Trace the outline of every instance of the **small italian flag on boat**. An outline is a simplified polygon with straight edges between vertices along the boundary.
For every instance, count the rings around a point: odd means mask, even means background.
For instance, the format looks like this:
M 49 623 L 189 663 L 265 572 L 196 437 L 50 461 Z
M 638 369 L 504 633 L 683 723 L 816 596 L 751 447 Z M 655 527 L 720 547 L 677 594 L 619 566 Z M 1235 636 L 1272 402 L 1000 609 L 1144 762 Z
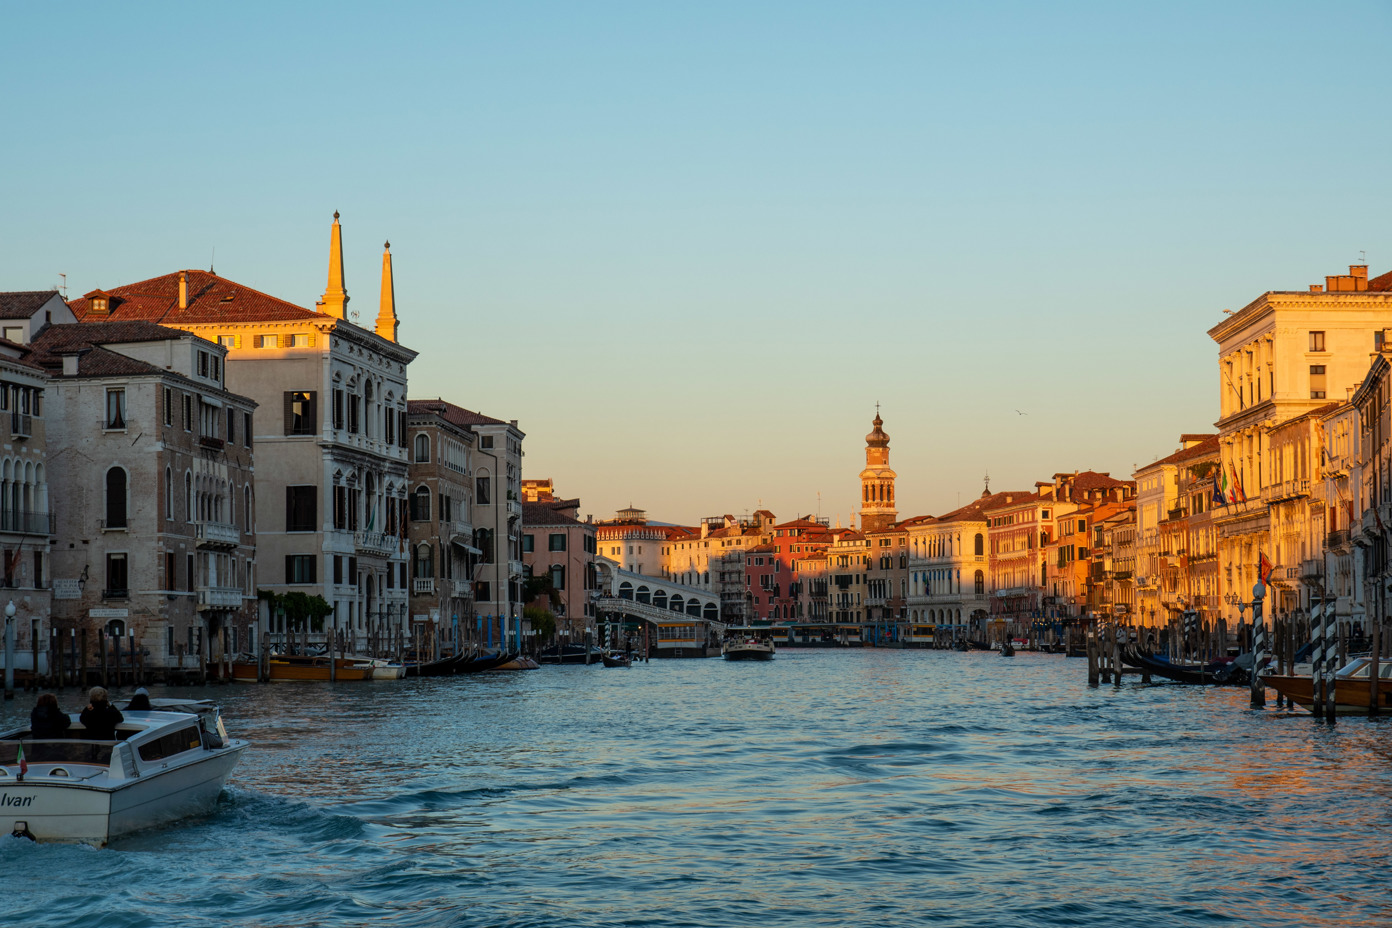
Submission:
M 19 778 L 21 779 L 27 774 L 28 766 L 24 753 L 22 743 L 19 742 L 17 752 L 17 762 L 19 769 Z

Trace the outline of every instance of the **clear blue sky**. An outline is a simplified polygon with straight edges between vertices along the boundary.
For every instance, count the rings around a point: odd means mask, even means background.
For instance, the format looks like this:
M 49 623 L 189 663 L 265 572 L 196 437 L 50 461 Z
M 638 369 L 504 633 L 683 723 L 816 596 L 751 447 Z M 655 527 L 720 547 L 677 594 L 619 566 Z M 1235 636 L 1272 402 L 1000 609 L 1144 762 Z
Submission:
M 527 434 L 526 476 L 550 478 L 599 517 L 631 502 L 670 522 L 766 506 L 780 515 L 851 512 L 875 401 L 883 404 L 902 516 L 942 512 L 977 494 L 988 468 L 995 488 L 1027 486 L 1058 471 L 1092 467 L 1119 475 L 1174 449 L 1178 433 L 1211 427 L 1219 399 L 1210 325 L 1268 289 L 1300 289 L 1367 256 L 1374 274 L 1391 269 L 1387 3 L 1055 4 L 557 2 L 500 4 L 11 4 L 3 9 L 0 290 L 49 288 L 66 272 L 71 295 L 216 261 L 218 273 L 309 307 L 324 289 L 330 214 L 343 212 L 349 293 L 366 323 L 375 315 L 382 240 L 392 239 L 403 342 L 421 351 L 411 389 L 519 422 Z

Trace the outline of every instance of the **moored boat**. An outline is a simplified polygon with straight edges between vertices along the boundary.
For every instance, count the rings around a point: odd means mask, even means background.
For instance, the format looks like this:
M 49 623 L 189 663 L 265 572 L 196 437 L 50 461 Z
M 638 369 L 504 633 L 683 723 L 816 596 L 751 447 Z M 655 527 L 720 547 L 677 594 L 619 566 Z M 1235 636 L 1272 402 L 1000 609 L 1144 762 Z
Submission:
M 604 651 L 596 646 L 588 646 L 581 644 L 553 645 L 536 653 L 536 657 L 539 662 L 545 664 L 598 664 L 602 663 Z
M 632 662 L 631 657 L 626 654 L 615 652 L 608 652 L 603 655 L 602 662 L 605 667 L 630 667 Z
M 271 682 L 329 681 L 335 679 L 340 682 L 369 680 L 374 678 L 374 667 L 364 659 L 350 658 L 334 658 L 336 665 L 331 671 L 330 660 L 327 656 L 304 656 L 274 655 L 268 660 L 269 678 Z M 238 682 L 256 682 L 258 678 L 258 665 L 254 662 L 233 662 L 233 681 Z
M 1371 657 L 1361 656 L 1350 661 L 1334 675 L 1334 700 L 1336 714 L 1368 713 L 1372 701 Z M 1294 702 L 1306 708 L 1313 708 L 1313 681 L 1311 676 L 1278 675 L 1268 674 L 1262 676 L 1262 682 Z M 1383 659 L 1378 664 L 1378 706 L 1381 711 L 1392 707 L 1392 660 Z
M 82 726 L 75 715 L 65 737 L 35 740 L 26 727 L 0 733 L 0 830 L 33 840 L 103 845 L 118 836 L 211 811 L 248 741 L 227 738 L 215 705 L 206 701 L 154 700 L 154 711 L 131 711 L 117 727 L 115 741 L 85 740 Z

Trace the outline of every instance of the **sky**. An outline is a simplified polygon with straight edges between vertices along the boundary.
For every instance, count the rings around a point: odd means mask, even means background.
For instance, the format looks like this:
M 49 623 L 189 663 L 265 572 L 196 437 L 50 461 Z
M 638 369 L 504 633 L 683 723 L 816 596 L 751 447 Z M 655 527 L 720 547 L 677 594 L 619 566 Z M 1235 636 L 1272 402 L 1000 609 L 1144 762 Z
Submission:
M 1057 472 L 1091 468 L 1120 476 L 1176 449 L 1179 433 L 1210 430 L 1218 415 L 1217 350 L 1205 331 L 1267 290 L 1301 290 L 1366 259 L 1373 275 L 1392 269 L 1387 56 L 1392 5 L 1385 3 L 663 3 L 601 1 L 493 4 L 0 4 L 8 51 L 0 60 L 0 291 L 67 287 L 69 296 L 198 267 L 310 308 L 325 288 L 330 221 L 341 211 L 350 306 L 369 328 L 376 314 L 382 242 L 391 239 L 401 342 L 421 352 L 410 371 L 411 391 L 517 422 L 526 433 L 524 477 L 546 478 L 600 519 L 631 503 L 670 523 L 769 508 L 781 518 L 816 514 L 846 523 L 857 506 L 865 440 L 878 402 L 891 443 L 900 516 L 943 513 L 991 488 L 1028 488 Z

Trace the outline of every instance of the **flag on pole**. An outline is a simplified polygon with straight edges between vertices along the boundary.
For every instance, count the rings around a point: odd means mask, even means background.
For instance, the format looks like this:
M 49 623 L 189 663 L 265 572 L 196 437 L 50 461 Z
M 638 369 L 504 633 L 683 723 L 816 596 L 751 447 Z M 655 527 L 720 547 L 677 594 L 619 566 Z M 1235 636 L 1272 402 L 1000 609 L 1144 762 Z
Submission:
M 1226 494 L 1226 475 L 1224 471 L 1222 474 L 1222 488 L 1219 484 L 1219 475 L 1215 474 L 1213 478 L 1213 500 L 1215 505 L 1227 506 L 1228 502 Z
M 1264 585 L 1268 584 L 1273 569 L 1272 565 L 1263 552 L 1259 552 L 1259 560 L 1258 569 L 1260 582 Z
M 19 743 L 17 750 L 17 762 L 20 772 L 18 777 L 22 779 L 27 774 L 28 766 L 24 753 L 22 743 Z
M 1246 502 L 1245 492 L 1240 481 L 1238 473 L 1235 466 L 1232 468 L 1233 480 L 1232 488 L 1233 498 L 1235 502 Z

